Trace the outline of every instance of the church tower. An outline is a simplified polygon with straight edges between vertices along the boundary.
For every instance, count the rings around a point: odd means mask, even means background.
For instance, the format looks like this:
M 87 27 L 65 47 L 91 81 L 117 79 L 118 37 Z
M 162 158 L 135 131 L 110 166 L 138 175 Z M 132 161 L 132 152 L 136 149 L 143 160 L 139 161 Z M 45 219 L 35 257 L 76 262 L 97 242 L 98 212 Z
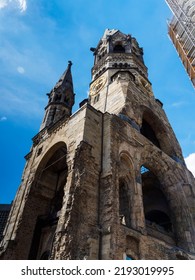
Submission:
M 48 96 L 49 100 L 40 132 L 33 138 L 33 144 L 30 152 L 26 157 L 27 161 L 21 183 L 12 206 L 1 244 L 1 259 L 120 259 L 195 259 L 195 180 L 185 164 L 180 146 L 163 109 L 163 103 L 154 97 L 143 57 L 143 50 L 133 36 L 124 34 L 118 30 L 107 29 L 96 48 L 90 48 L 94 55 L 94 62 L 88 100 L 82 103 L 80 108 L 75 114 L 70 113 L 74 102 L 74 93 L 71 72 L 71 62 L 60 80 Z
M 55 86 L 51 91 L 51 92 L 47 94 L 49 99 L 48 104 L 45 109 L 45 115 L 40 129 L 42 130 L 42 129 L 55 123 L 60 119 L 63 117 L 67 118 L 71 116 L 72 112 L 72 108 L 74 104 L 74 94 L 72 78 L 71 69 L 72 61 L 68 61 L 68 66 L 66 70 L 63 74 L 59 81 L 57 82 Z

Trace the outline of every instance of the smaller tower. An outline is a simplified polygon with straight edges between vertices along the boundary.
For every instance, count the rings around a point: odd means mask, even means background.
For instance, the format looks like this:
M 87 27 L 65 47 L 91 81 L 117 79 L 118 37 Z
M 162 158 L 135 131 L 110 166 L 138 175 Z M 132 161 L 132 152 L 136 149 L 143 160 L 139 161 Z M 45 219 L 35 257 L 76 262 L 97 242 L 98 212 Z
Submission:
M 27 259 L 98 260 L 146 259 L 151 260 L 195 259 L 195 184 L 194 177 L 186 168 L 180 146 L 163 109 L 163 104 L 154 96 L 143 59 L 143 52 L 135 38 L 116 30 L 107 30 L 96 48 L 92 48 L 95 57 L 89 94 L 89 101 L 80 108 L 75 114 L 70 116 L 74 98 L 71 73 L 71 62 L 60 80 L 50 94 L 45 119 L 42 125 L 43 129 L 33 139 L 33 145 L 30 152 L 26 157 L 27 162 L 25 167 L 21 184 L 14 200 L 0 246 L 0 259 Z
M 63 117 L 67 118 L 70 117 L 74 103 L 74 95 L 75 97 L 73 86 L 71 70 L 72 62 L 68 60 L 68 67 L 54 87 L 51 91 L 51 92 L 47 94 L 49 99 L 48 104 L 45 108 L 45 115 L 42 123 L 40 129 L 41 130 L 46 127 L 50 126 L 57 122 L 57 121 Z

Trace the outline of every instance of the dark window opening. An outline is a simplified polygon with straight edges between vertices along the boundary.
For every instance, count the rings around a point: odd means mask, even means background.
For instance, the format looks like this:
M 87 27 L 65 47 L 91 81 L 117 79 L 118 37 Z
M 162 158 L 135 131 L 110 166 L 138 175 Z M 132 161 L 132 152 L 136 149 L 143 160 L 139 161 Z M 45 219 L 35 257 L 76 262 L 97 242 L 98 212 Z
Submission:
M 141 129 L 140 130 L 141 134 L 147 138 L 149 140 L 155 145 L 159 148 L 160 148 L 160 144 L 156 136 L 154 131 L 150 125 L 144 120 L 143 120 Z
M 99 94 L 95 96 L 94 100 L 94 104 L 98 102 L 99 100 L 100 95 Z
M 66 148 L 62 148 L 58 150 L 57 150 L 52 157 L 51 157 L 46 166 L 43 170 L 42 178 L 46 183 L 46 176 L 50 176 L 50 180 L 53 177 L 54 182 L 51 182 L 55 184 L 55 190 L 52 200 L 51 198 L 50 210 L 50 214 L 53 218 L 54 215 L 56 217 L 58 212 L 61 208 L 62 206 L 64 190 L 64 186 L 66 183 L 67 174 L 66 153 Z
M 121 45 L 119 44 L 115 46 L 113 50 L 114 53 L 125 53 L 125 48 Z
M 70 98 L 66 96 L 64 98 L 64 102 L 68 105 L 70 101 Z
M 41 154 L 43 147 L 40 147 L 37 152 L 37 156 L 39 156 Z
M 158 179 L 150 170 L 143 166 L 141 168 L 142 186 L 144 211 L 146 223 L 146 226 L 148 226 L 151 228 L 164 232 L 172 232 L 172 225 L 170 217 L 171 217 L 168 202 L 162 190 L 162 187 Z
M 146 220 L 150 222 L 150 223 L 154 223 L 160 226 L 165 230 L 169 232 L 171 231 L 172 227 L 172 226 L 169 216 L 163 212 L 158 210 L 152 210 L 145 214 L 145 216 Z
M 119 213 L 121 224 L 126 225 L 128 227 L 130 227 L 131 223 L 130 213 L 130 209 L 128 193 L 125 185 L 124 182 L 121 182 L 119 186 Z
M 61 146 L 48 158 L 44 165 L 41 166 L 37 175 L 37 190 L 40 190 L 39 193 L 41 203 L 39 208 L 34 210 L 34 219 L 36 219 L 29 257 L 29 259 L 49 259 L 49 253 L 52 249 L 56 229 L 59 217 L 60 211 L 62 207 L 64 194 L 64 190 L 66 183 L 67 179 L 68 169 L 66 160 L 67 152 L 66 146 Z
M 61 94 L 56 94 L 54 98 L 54 102 L 57 102 L 61 100 Z

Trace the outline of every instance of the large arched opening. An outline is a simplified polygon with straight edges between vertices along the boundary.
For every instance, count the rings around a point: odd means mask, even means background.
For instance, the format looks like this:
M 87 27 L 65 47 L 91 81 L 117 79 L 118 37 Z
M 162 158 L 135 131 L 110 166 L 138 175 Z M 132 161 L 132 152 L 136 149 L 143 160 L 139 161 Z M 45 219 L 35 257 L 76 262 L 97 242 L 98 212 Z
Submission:
M 156 146 L 159 148 L 161 148 L 159 141 L 156 136 L 156 134 L 154 130 L 147 120 L 143 118 L 142 123 L 142 125 L 140 131 L 142 135 L 143 135 L 149 140 Z
M 31 192 L 32 199 L 36 204 L 36 198 L 40 205 L 32 205 L 35 207 L 34 212 L 35 225 L 33 235 L 29 257 L 29 259 L 49 259 L 51 252 L 56 230 L 57 225 L 61 208 L 63 204 L 64 190 L 66 184 L 68 171 L 67 163 L 66 159 L 67 153 L 67 149 L 65 143 L 58 143 L 49 150 L 43 158 L 37 170 L 33 187 L 33 189 Z
M 173 230 L 172 226 L 171 217 L 171 213 L 168 201 L 162 189 L 161 183 L 151 170 L 143 166 L 142 165 L 141 171 L 142 185 L 143 201 L 144 211 L 146 226 L 152 227 L 153 229 L 158 230 L 165 233 L 172 233 Z
M 142 110 L 143 110 L 142 117 L 142 123 L 140 127 L 140 133 L 144 136 L 157 147 L 162 150 L 162 151 L 168 155 L 173 158 L 177 156 L 176 149 L 179 150 L 179 146 L 174 146 L 173 143 L 177 143 L 175 138 L 173 134 L 172 135 L 172 131 L 167 128 L 163 121 L 155 114 L 149 108 L 143 107 Z M 172 140 L 170 137 L 174 137 Z

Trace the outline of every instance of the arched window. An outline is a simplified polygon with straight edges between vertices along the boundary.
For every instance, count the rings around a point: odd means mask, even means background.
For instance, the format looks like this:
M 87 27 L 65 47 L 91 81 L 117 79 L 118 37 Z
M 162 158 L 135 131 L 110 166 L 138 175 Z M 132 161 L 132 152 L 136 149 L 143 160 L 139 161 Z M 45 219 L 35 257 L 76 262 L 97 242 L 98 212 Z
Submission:
M 115 53 L 125 53 L 125 48 L 120 44 L 118 44 L 114 46 L 113 51 Z
M 149 108 L 145 106 L 142 106 L 143 113 L 142 118 L 142 124 L 140 128 L 140 133 L 144 136 L 156 146 L 164 152 L 175 160 L 184 164 L 183 160 L 182 159 L 182 153 L 179 145 L 171 128 L 167 123 L 166 119 L 163 120 L 162 115 L 161 117 L 156 114 Z
M 129 196 L 127 187 L 124 181 L 122 179 L 119 184 L 119 215 L 121 223 L 122 224 L 128 227 L 132 226 L 131 225 L 130 208 L 130 198 Z
M 160 148 L 160 144 L 157 138 L 153 129 L 149 123 L 145 120 L 143 118 L 142 125 L 142 126 L 140 130 L 141 134 L 145 136 L 147 138 L 155 145 L 159 148 Z
M 169 205 L 165 196 L 162 190 L 162 187 L 158 179 L 149 169 L 142 166 L 141 171 L 142 183 L 143 201 L 145 218 L 146 222 L 146 226 L 152 227 L 157 230 L 159 230 L 165 232 L 171 232 L 172 230 L 172 224 L 171 222 Z
M 36 179 L 34 183 L 36 187 L 36 195 L 40 200 L 37 208 L 33 210 L 34 214 L 34 219 L 36 219 L 29 257 L 29 259 L 45 259 L 50 255 L 48 255 L 51 250 L 59 217 L 59 211 L 61 210 L 63 201 L 64 193 L 64 189 L 66 184 L 68 171 L 66 160 L 67 153 L 67 149 L 65 144 L 59 143 L 60 148 L 51 149 L 45 156 L 39 166 L 37 172 Z M 36 200 L 36 197 L 32 197 L 32 200 Z M 55 145 L 58 147 L 58 144 Z

